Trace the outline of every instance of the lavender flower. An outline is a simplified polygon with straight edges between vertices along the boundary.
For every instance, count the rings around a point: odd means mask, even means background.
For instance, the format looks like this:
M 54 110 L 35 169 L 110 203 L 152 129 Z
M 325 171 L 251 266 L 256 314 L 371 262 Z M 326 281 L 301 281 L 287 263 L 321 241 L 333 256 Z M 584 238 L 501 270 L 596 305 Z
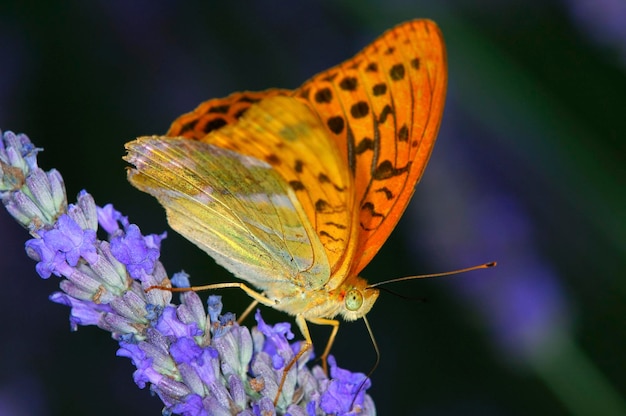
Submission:
M 289 342 L 294 337 L 288 323 L 270 325 L 264 322 L 258 310 L 256 314 L 257 327 L 250 329 L 238 325 L 233 314 L 223 313 L 220 296 L 209 296 L 208 314 L 196 292 L 183 292 L 180 305 L 173 304 L 171 291 L 147 290 L 150 286 L 166 284 L 170 281 L 159 259 L 161 242 L 166 234 L 143 236 L 138 227 L 111 206 L 97 207 L 92 197 L 84 191 L 79 194 L 76 204 L 68 205 L 62 178 L 57 171 L 44 172 L 37 165 L 36 155 L 39 151 L 25 135 L 5 131 L 0 142 L 0 196 L 6 208 L 17 221 L 29 230 L 33 238 L 26 243 L 27 254 L 37 262 L 36 270 L 42 278 L 61 277 L 60 290 L 49 297 L 52 301 L 69 306 L 72 331 L 80 325 L 93 325 L 110 332 L 120 346 L 117 355 L 130 358 L 136 367 L 133 377 L 140 389 L 148 386 L 164 402 L 163 414 L 202 415 L 263 415 L 267 414 L 312 415 L 330 414 L 345 415 L 356 414 L 375 415 L 373 400 L 365 394 L 369 381 L 358 391 L 364 375 L 339 368 L 333 356 L 329 357 L 331 379 L 327 377 L 318 365 L 310 369 L 305 365 L 312 357 L 312 352 L 304 353 L 289 372 L 276 404 L 274 402 L 285 367 L 300 350 L 300 342 Z M 170 280 L 180 286 L 188 286 L 187 275 L 177 274 Z M 99 227 L 107 233 L 107 240 L 98 240 L 96 233 Z

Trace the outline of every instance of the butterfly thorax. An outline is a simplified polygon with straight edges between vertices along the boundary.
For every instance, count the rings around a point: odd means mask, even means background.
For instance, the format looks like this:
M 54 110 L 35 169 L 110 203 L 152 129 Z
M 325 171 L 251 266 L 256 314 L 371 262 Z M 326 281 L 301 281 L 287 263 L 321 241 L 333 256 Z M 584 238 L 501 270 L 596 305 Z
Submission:
M 353 321 L 367 314 L 372 307 L 378 297 L 379 293 L 378 289 L 369 289 L 365 279 L 356 276 L 347 280 L 335 289 L 324 287 L 313 289 L 300 288 L 296 290 L 289 290 L 289 294 L 284 291 L 275 294 L 273 290 L 263 292 L 268 298 L 274 300 L 276 309 L 295 315 L 300 314 L 306 319 L 319 318 L 331 319 L 340 314 L 345 321 Z

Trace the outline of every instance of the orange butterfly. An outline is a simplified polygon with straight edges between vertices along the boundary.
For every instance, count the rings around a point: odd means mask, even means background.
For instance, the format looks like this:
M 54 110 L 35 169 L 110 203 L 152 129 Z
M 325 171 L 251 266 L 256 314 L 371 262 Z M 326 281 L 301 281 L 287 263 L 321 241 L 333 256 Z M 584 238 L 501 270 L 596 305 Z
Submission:
M 380 294 L 358 275 L 384 243 L 402 215 L 425 168 L 434 144 L 443 113 L 447 79 L 445 48 L 440 29 L 430 20 L 412 20 L 389 30 L 353 58 L 314 77 L 295 90 L 273 89 L 262 92 L 244 92 L 208 101 L 174 121 L 166 136 L 141 138 L 127 144 L 127 160 L 136 167 L 128 171 L 131 184 L 155 196 L 166 209 L 170 225 L 212 256 L 217 262 L 257 289 L 242 283 L 212 284 L 206 288 L 239 287 L 258 302 L 293 315 L 306 341 L 301 353 L 312 345 L 307 322 L 333 326 L 332 333 L 322 356 L 324 365 L 338 328 L 337 314 L 349 321 L 364 317 Z

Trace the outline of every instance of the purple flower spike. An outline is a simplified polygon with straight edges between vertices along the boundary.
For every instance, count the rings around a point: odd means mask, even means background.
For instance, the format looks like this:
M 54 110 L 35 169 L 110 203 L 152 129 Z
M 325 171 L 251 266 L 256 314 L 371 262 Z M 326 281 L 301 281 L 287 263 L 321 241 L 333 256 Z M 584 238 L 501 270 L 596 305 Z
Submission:
M 142 236 L 138 227 L 109 205 L 98 209 L 90 195 L 82 190 L 75 205 L 67 206 L 62 178 L 55 172 L 44 173 L 36 166 L 36 150 L 26 136 L 6 132 L 0 142 L 0 195 L 8 211 L 36 237 L 26 243 L 27 254 L 38 262 L 36 268 L 41 277 L 60 276 L 60 291 L 49 296 L 52 301 L 70 307 L 70 322 L 72 331 L 83 325 L 94 325 L 110 333 L 120 343 L 117 355 L 130 358 L 135 366 L 134 381 L 141 388 L 148 386 L 164 403 L 163 415 L 264 415 L 273 414 L 298 416 L 325 415 L 330 411 L 337 415 L 355 414 L 370 415 L 375 413 L 373 402 L 364 394 L 370 380 L 358 391 L 363 375 L 339 369 L 331 358 L 331 381 L 318 365 L 309 370 L 306 363 L 313 357 L 310 350 L 290 368 L 276 406 L 274 402 L 285 367 L 300 349 L 300 342 L 290 342 L 294 337 L 289 323 L 267 325 L 257 310 L 258 329 L 239 326 L 233 313 L 224 312 L 220 296 L 210 296 L 206 309 L 195 291 L 180 294 L 181 304 L 173 304 L 171 291 L 147 288 L 168 283 L 168 275 L 159 260 L 161 242 L 166 234 Z M 189 276 L 180 272 L 171 279 L 176 287 L 189 287 Z M 108 240 L 97 240 L 98 225 L 108 233 Z
M 36 156 L 40 149 L 35 148 L 26 135 L 20 134 L 16 135 L 9 131 L 1 134 L 2 142 L 0 149 L 0 198 L 11 215 L 23 226 L 30 230 L 33 236 L 38 229 L 51 227 L 57 217 L 65 212 L 67 208 L 65 190 L 61 176 L 55 169 L 46 173 L 37 166 Z

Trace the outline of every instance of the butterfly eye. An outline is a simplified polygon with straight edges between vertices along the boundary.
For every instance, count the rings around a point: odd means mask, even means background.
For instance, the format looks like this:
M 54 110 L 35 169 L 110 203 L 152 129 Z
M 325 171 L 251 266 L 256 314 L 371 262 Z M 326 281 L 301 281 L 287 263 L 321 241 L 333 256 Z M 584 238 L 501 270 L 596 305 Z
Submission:
M 360 291 L 356 289 L 352 289 L 347 292 L 345 300 L 345 307 L 350 311 L 357 311 L 362 306 L 363 302 L 363 297 Z

